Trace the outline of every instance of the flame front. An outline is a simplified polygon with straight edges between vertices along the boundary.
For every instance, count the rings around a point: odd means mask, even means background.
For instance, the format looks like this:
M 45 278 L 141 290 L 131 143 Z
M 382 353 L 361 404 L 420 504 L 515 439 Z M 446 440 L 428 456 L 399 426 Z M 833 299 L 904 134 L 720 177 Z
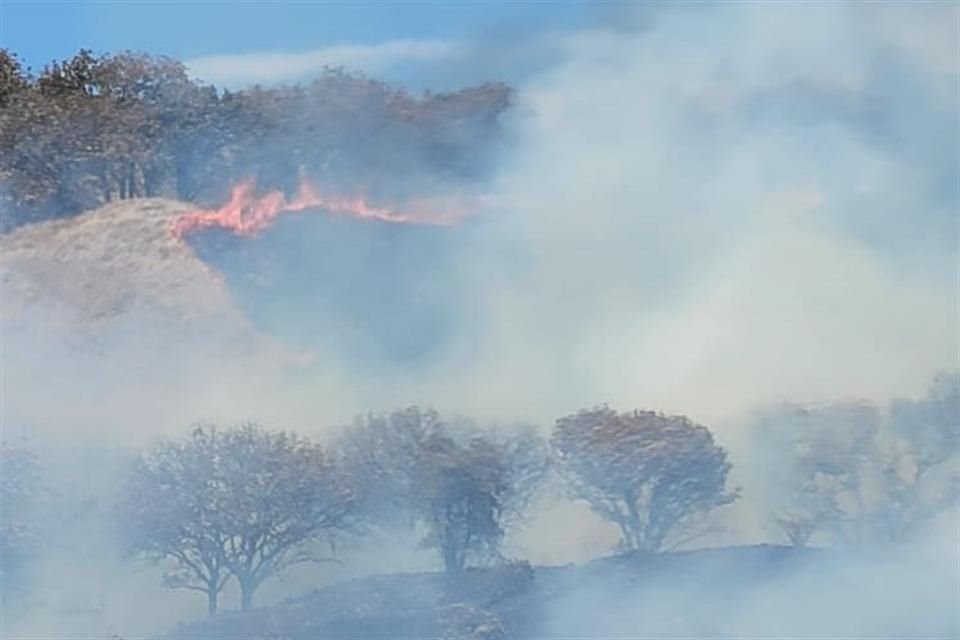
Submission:
M 297 193 L 289 201 L 281 190 L 275 190 L 258 197 L 255 192 L 255 180 L 249 179 L 236 184 L 231 189 L 231 194 L 227 202 L 217 210 L 203 210 L 186 213 L 176 218 L 173 223 L 173 233 L 181 239 L 191 232 L 207 228 L 223 228 L 239 235 L 255 235 L 283 213 L 303 211 L 309 209 L 321 209 L 333 214 L 347 215 L 356 218 L 377 220 L 394 223 L 442 225 L 455 223 L 465 217 L 462 207 L 448 202 L 444 212 L 437 212 L 436 207 L 422 202 L 416 209 L 400 211 L 389 208 L 372 206 L 364 197 L 325 196 L 305 179 L 301 179 Z

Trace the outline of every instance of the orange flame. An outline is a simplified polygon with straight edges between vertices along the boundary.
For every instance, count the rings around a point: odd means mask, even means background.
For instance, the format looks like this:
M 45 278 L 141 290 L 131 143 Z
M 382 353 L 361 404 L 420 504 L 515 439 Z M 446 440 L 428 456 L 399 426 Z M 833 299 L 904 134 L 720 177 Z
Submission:
M 460 206 L 451 206 L 443 213 L 436 212 L 436 208 L 422 203 L 416 212 L 394 210 L 389 208 L 372 206 L 364 197 L 326 196 L 302 177 L 296 196 L 288 200 L 282 191 L 275 190 L 258 197 L 255 192 L 255 181 L 250 179 L 239 182 L 232 187 L 230 197 L 224 205 L 215 210 L 199 210 L 180 215 L 173 222 L 173 233 L 181 239 L 188 234 L 201 229 L 216 227 L 229 230 L 239 235 L 251 236 L 268 227 L 280 214 L 314 209 L 323 209 L 330 213 L 346 215 L 357 218 L 399 223 L 442 225 L 455 223 L 465 217 Z

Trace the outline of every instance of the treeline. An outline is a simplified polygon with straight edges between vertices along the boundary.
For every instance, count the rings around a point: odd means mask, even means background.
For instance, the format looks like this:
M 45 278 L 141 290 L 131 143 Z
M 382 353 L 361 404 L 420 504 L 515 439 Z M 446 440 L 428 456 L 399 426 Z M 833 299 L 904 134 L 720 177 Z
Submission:
M 483 174 L 495 149 L 499 116 L 510 103 L 510 90 L 503 84 L 489 84 L 446 94 L 416 96 L 362 76 L 330 68 L 309 84 L 226 91 L 191 80 L 183 64 L 170 58 L 130 52 L 98 56 L 84 49 L 70 59 L 50 64 L 38 74 L 29 73 L 14 54 L 0 48 L 0 224 L 5 230 L 31 221 L 74 214 L 112 200 L 155 196 L 205 202 L 220 202 L 232 181 L 253 176 L 265 187 L 293 189 L 301 171 L 322 182 L 347 187 L 400 188 L 401 182 L 423 189 L 432 181 L 469 180 Z
M 445 420 L 435 412 L 412 407 L 384 415 L 369 415 L 338 431 L 324 446 L 298 435 L 246 424 L 224 429 L 200 424 L 184 439 L 162 441 L 142 452 L 129 470 L 111 509 L 127 553 L 165 563 L 165 586 L 203 591 L 211 614 L 218 610 L 220 593 L 231 580 L 239 585 L 242 609 L 252 608 L 259 585 L 296 564 L 334 559 L 337 540 L 361 538 L 377 532 L 415 537 L 437 554 L 453 596 L 466 585 L 470 566 L 498 566 L 511 582 L 531 579 L 531 569 L 522 559 L 506 557 L 502 544 L 507 533 L 534 515 L 534 501 L 553 473 L 571 499 L 583 502 L 620 532 L 620 551 L 653 553 L 689 544 L 717 529 L 717 510 L 738 500 L 741 490 L 728 484 L 732 463 L 709 429 L 686 418 L 649 411 L 618 412 L 608 407 L 589 408 L 558 419 L 546 439 L 537 427 L 483 428 L 468 420 Z M 858 545 L 905 542 L 922 533 L 932 520 L 957 504 L 960 490 L 960 375 L 938 376 L 922 401 L 897 400 L 883 411 L 866 404 L 838 404 L 815 407 L 782 407 L 758 412 L 751 429 L 757 440 L 742 464 L 753 486 L 747 488 L 783 541 L 795 545 Z M 40 465 L 26 450 L 4 447 L 2 548 L 7 589 L 17 582 L 12 572 L 39 550 L 44 534 L 26 505 L 36 502 Z
M 174 563 L 165 584 L 206 592 L 210 613 L 217 611 L 217 596 L 229 579 L 235 579 L 241 591 L 241 609 L 251 608 L 258 585 L 292 565 L 323 560 L 330 552 L 328 545 L 345 536 L 359 536 L 376 530 L 420 536 L 422 545 L 436 551 L 451 592 L 459 591 L 468 565 L 517 564 L 500 553 L 505 534 L 523 521 L 551 463 L 568 481 L 572 494 L 621 528 L 623 549 L 656 551 L 700 517 L 736 498 L 725 486 L 730 463 L 707 429 L 683 417 L 647 412 L 618 413 L 608 408 L 588 409 L 559 420 L 549 443 L 533 428 L 515 427 L 502 432 L 481 428 L 467 420 L 446 421 L 433 411 L 413 407 L 382 416 L 369 416 L 344 429 L 326 448 L 296 434 L 269 431 L 250 423 L 227 429 L 199 425 L 187 440 L 163 442 L 139 457 L 122 499 L 123 530 L 130 552 Z

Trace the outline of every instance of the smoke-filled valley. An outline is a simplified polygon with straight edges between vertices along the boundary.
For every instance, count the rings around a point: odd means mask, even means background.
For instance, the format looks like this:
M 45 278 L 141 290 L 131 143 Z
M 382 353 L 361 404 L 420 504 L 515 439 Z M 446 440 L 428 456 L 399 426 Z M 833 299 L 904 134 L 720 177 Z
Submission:
M 373 638 L 960 637 L 960 15 L 951 3 L 651 5 L 594 14 L 580 26 L 496 39 L 483 30 L 460 45 L 417 49 L 430 63 L 397 71 L 398 83 L 328 66 L 297 84 L 215 87 L 196 75 L 230 59 L 185 62 L 146 53 L 80 54 L 33 72 L 8 48 L 0 48 L 0 486 L 0 634 L 4 638 Z M 404 89 L 478 77 L 486 82 L 439 93 Z

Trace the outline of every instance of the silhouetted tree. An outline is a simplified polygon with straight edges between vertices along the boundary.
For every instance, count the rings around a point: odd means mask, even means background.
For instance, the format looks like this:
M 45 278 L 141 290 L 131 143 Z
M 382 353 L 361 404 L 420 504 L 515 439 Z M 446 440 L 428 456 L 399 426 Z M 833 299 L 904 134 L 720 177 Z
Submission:
M 172 559 L 178 567 L 166 575 L 167 586 L 199 590 L 207 594 L 210 614 L 217 611 L 218 595 L 232 574 L 240 584 L 242 609 L 251 608 L 254 594 L 261 583 L 292 564 L 319 560 L 305 549 L 306 543 L 332 535 L 345 527 L 354 497 L 320 447 L 292 434 L 268 432 L 251 423 L 222 431 L 212 427 L 197 427 L 187 441 L 164 441 L 142 456 L 135 467 L 124 505 L 123 517 L 131 550 L 159 559 Z
M 630 550 L 657 551 L 699 517 L 716 508 L 732 502 L 737 495 L 726 488 L 727 475 L 731 467 L 724 449 L 716 444 L 710 431 L 682 416 L 670 416 L 648 411 L 621 413 L 605 407 L 581 411 L 557 420 L 552 438 L 557 464 L 568 483 L 571 496 L 586 501 L 592 510 L 619 526 L 623 548 Z
M 325 560 L 306 549 L 305 543 L 321 539 L 331 543 L 334 536 L 350 527 L 350 517 L 355 495 L 323 449 L 304 438 L 282 432 L 272 433 L 250 424 L 222 432 L 222 468 L 232 487 L 226 502 L 228 540 L 224 563 L 240 584 L 242 609 L 252 607 L 254 593 L 263 582 L 291 565 Z
M 444 422 L 435 411 L 412 407 L 384 416 L 370 416 L 357 421 L 340 436 L 338 448 L 352 477 L 360 488 L 361 503 L 369 521 L 391 527 L 400 525 L 412 530 L 419 523 L 427 529 L 424 545 L 438 550 L 451 585 L 457 582 L 471 557 L 477 560 L 498 559 L 500 543 L 507 528 L 519 520 L 546 470 L 546 445 L 533 430 L 514 427 L 496 433 L 478 427 L 467 421 L 454 425 Z
M 423 464 L 419 471 L 417 487 L 421 504 L 421 513 L 429 529 L 425 544 L 437 548 L 440 553 L 446 574 L 451 583 L 458 583 L 470 553 L 483 557 L 496 557 L 504 532 L 501 519 L 504 503 L 509 489 L 504 461 L 494 443 L 476 436 L 463 446 L 444 434 L 435 433 L 427 440 Z
M 187 441 L 163 441 L 141 456 L 134 466 L 120 515 L 130 551 L 158 560 L 167 559 L 174 561 L 176 567 L 164 575 L 164 583 L 166 587 L 199 590 L 207 595 L 209 615 L 218 611 L 218 597 L 230 576 L 226 563 L 226 546 L 230 535 L 227 509 L 228 479 L 221 467 L 222 444 L 219 431 L 197 427 Z
M 424 544 L 437 549 L 441 555 L 449 586 L 457 586 L 470 558 L 485 562 L 501 560 L 500 546 L 507 529 L 521 518 L 546 469 L 546 446 L 530 431 L 500 436 L 483 430 L 471 429 L 464 433 L 433 431 L 425 443 L 415 485 L 420 516 L 429 530 Z

